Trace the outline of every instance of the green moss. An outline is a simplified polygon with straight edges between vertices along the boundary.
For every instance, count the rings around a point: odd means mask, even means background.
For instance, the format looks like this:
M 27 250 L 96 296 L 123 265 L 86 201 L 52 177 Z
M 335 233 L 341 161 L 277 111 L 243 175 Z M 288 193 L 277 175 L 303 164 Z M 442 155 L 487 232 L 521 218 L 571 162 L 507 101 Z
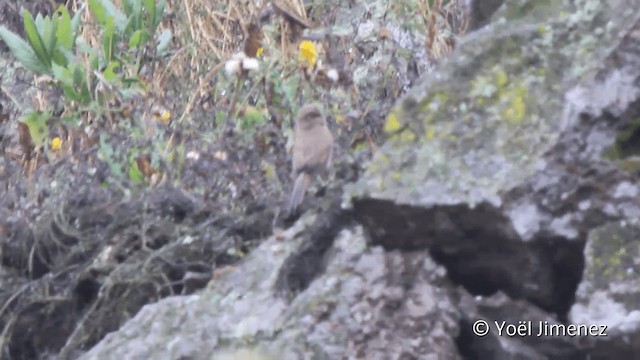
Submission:
M 443 103 L 443 104 L 448 102 L 450 98 L 450 94 L 443 91 L 438 91 L 433 94 L 433 96 L 434 100 L 439 102 Z
M 543 24 L 541 24 L 537 27 L 536 31 L 537 29 L 538 34 L 543 35 L 544 35 L 549 31 L 548 27 Z
M 527 105 L 529 94 L 527 88 L 524 84 L 523 77 L 529 76 L 531 80 L 538 78 L 538 75 L 525 74 L 518 76 L 510 76 L 502 66 L 496 65 L 487 73 L 476 77 L 471 83 L 470 95 L 474 97 L 473 102 L 475 106 L 483 108 L 511 124 L 521 124 L 527 114 Z
M 428 140 L 432 140 L 434 138 L 435 134 L 435 129 L 433 127 L 429 127 L 425 134 L 425 138 Z
M 526 100 L 528 97 L 528 90 L 523 86 L 518 86 L 503 94 L 505 95 L 502 99 L 502 118 L 512 124 L 520 124 L 525 117 L 527 109 Z
M 399 120 L 397 114 L 396 116 L 396 112 L 391 112 L 388 117 L 384 127 L 384 131 L 387 133 L 392 133 L 396 132 L 400 129 L 402 125 Z
M 619 229 L 603 230 L 599 231 L 597 235 L 593 235 L 591 239 L 592 254 L 592 258 L 588 273 L 593 279 L 597 283 L 601 282 L 605 283 L 614 280 L 624 280 L 629 276 L 626 271 L 628 267 L 633 266 L 634 259 L 632 253 L 635 251 L 629 251 L 629 246 L 634 243 L 628 238 L 628 234 L 620 234 Z M 600 278 L 604 275 L 605 279 Z
M 494 79 L 495 82 L 498 87 L 502 88 L 507 85 L 508 81 L 509 83 L 509 78 L 508 74 L 502 69 L 500 68 L 495 72 Z
M 418 139 L 417 138 L 416 134 L 411 130 L 410 129 L 406 129 L 402 131 L 393 135 L 391 138 L 392 139 L 399 142 L 400 143 L 411 143 Z

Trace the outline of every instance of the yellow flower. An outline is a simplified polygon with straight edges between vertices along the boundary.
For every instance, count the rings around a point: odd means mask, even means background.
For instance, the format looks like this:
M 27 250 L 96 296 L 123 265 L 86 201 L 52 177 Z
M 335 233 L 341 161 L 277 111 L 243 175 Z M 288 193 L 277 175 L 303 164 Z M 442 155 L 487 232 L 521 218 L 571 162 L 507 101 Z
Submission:
M 61 137 L 56 137 L 52 140 L 51 145 L 52 150 L 58 150 L 61 148 L 62 140 L 59 138 Z
M 171 115 L 170 111 L 166 111 L 160 114 L 159 120 L 165 124 L 166 125 L 171 116 Z
M 259 47 L 256 52 L 256 58 L 260 58 L 261 57 L 264 50 L 264 48 L 263 47 Z
M 300 61 L 307 62 L 312 68 L 315 64 L 317 59 L 318 54 L 315 45 L 310 41 L 306 40 L 301 42 L 299 46 L 300 54 Z
M 165 111 L 158 111 L 153 114 L 154 118 L 158 121 L 162 123 L 164 125 L 168 125 L 169 121 L 171 117 L 171 112 L 167 110 Z

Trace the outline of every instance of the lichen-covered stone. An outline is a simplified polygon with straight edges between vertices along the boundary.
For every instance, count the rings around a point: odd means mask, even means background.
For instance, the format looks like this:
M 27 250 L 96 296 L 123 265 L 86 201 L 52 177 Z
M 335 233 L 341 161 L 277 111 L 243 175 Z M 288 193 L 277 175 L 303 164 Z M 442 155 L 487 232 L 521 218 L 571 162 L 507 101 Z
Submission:
M 516 26 L 513 22 L 493 24 L 492 28 L 474 33 L 465 38 L 452 58 L 431 77 L 415 88 L 397 105 L 389 116 L 388 122 L 394 123 L 400 119 L 401 126 L 387 127 L 392 138 L 374 159 L 367 174 L 349 195 L 389 199 L 399 203 L 420 205 L 488 202 L 500 207 L 499 195 L 520 184 L 536 170 L 543 154 L 556 144 L 563 128 L 562 115 L 565 89 L 595 72 L 606 53 L 600 44 L 616 42 L 620 32 L 633 20 L 633 14 L 613 12 L 605 1 L 558 1 L 552 18 L 533 17 L 520 20 Z
M 638 306 L 640 299 L 640 264 L 638 254 L 640 254 L 640 217 L 633 222 L 625 222 L 608 224 L 591 232 L 585 250 L 586 263 L 583 279 L 576 294 L 576 304 L 572 307 L 569 318 L 572 323 L 583 324 L 595 324 L 605 326 L 607 337 L 590 337 L 588 342 L 591 353 L 605 355 L 618 350 L 623 337 L 630 346 L 629 355 L 640 351 L 640 312 Z
M 344 232 L 337 241 L 335 254 L 327 266 L 327 271 L 310 285 L 308 289 L 290 302 L 273 291 L 275 281 L 285 259 L 300 245 L 298 240 L 289 238 L 303 227 L 299 225 L 281 236 L 287 237 L 286 243 L 272 237 L 247 257 L 240 268 L 231 269 L 213 279 L 208 289 L 195 296 L 167 299 L 146 307 L 117 333 L 109 335 L 96 347 L 84 355 L 83 359 L 181 359 L 221 359 L 234 353 L 251 354 L 251 359 L 338 359 L 366 355 L 367 359 L 386 359 L 404 356 L 448 357 L 455 353 L 454 335 L 458 333 L 458 311 L 451 301 L 448 293 L 440 288 L 447 274 L 443 268 L 421 254 L 386 253 L 380 248 L 367 249 L 361 233 Z

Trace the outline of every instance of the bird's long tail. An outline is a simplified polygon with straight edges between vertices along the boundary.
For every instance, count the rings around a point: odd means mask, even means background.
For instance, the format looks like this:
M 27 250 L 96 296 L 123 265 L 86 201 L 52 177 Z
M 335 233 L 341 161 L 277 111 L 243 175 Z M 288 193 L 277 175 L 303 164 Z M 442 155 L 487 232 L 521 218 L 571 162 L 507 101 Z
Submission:
M 289 201 L 287 209 L 287 213 L 291 214 L 296 211 L 302 202 L 304 198 L 306 191 L 309 186 L 311 179 L 310 175 L 305 172 L 301 172 L 297 177 L 295 181 L 294 185 Z

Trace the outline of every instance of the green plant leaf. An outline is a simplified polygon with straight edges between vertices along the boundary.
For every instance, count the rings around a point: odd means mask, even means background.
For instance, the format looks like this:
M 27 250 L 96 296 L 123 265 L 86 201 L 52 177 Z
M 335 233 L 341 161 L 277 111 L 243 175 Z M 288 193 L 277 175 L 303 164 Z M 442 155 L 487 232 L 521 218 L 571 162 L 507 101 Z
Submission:
M 142 22 L 141 18 L 141 14 L 137 13 L 138 14 L 133 14 L 130 16 L 128 18 L 127 24 L 124 31 L 124 34 L 129 35 L 143 28 L 143 26 L 141 26 Z
M 74 86 L 82 86 L 86 81 L 86 73 L 85 73 L 83 65 L 82 65 L 78 63 L 75 63 L 70 66 L 71 74 L 72 72 L 73 82 Z
M 88 2 L 90 11 L 94 16 L 99 24 L 103 26 L 106 24 L 107 20 L 107 14 L 105 9 L 101 2 L 98 0 L 89 0 Z
M 28 42 L 3 26 L 0 26 L 0 37 L 7 45 L 18 61 L 29 70 L 41 75 L 49 73 L 48 69 L 42 62 L 28 43 Z
M 86 54 L 88 57 L 88 62 L 90 70 L 97 70 L 100 68 L 100 64 L 99 53 L 100 49 L 91 47 L 90 45 L 86 43 L 83 39 L 79 37 L 76 43 L 76 52 L 80 54 Z
M 93 48 L 80 37 L 78 37 L 76 43 L 76 49 L 79 54 L 89 54 L 96 51 L 95 50 L 94 48 Z
M 29 43 L 31 47 L 40 61 L 46 68 L 48 72 L 51 66 L 51 59 L 47 52 L 46 47 L 41 36 L 40 35 L 33 17 L 27 9 L 23 9 L 23 13 L 24 29 Z M 39 16 L 40 23 L 42 18 Z
M 153 26 L 155 22 L 156 14 L 156 7 L 155 0 L 143 0 L 143 5 L 144 9 L 148 12 L 149 16 L 148 18 L 149 20 L 149 26 Z M 152 31 L 155 30 L 155 26 L 153 29 L 149 29 Z
M 67 67 L 63 67 L 53 63 L 52 66 L 52 71 L 55 79 L 59 81 L 59 84 L 67 98 L 81 103 L 87 103 L 90 99 L 83 95 L 82 90 L 82 86 L 84 86 L 84 80 L 79 81 L 76 78 L 78 70 L 82 70 L 82 65 L 78 64 L 71 64 Z
M 52 67 L 52 72 L 55 79 L 59 81 L 63 84 L 71 86 L 73 85 L 73 80 L 72 71 L 66 67 L 61 66 L 53 62 Z
M 104 26 L 103 35 L 103 42 L 102 46 L 104 59 L 107 63 L 113 60 L 117 42 L 116 39 L 115 28 L 113 24 L 113 18 L 108 18 L 108 19 Z
M 122 77 L 122 82 L 128 86 L 136 85 L 137 84 L 141 84 L 141 80 L 140 79 L 137 75 L 133 75 L 133 76 Z
M 74 16 L 72 20 L 71 21 L 72 30 L 73 34 L 76 34 L 78 31 L 81 19 L 82 14 L 84 10 L 84 7 L 82 7 L 81 10 L 74 14 Z
M 126 0 L 122 0 L 121 3 L 122 3 L 122 7 L 124 11 L 126 16 L 130 18 L 132 14 L 134 11 L 134 6 L 140 3 L 137 1 Z
M 159 25 L 163 18 L 166 5 L 166 0 L 159 0 L 156 6 L 156 10 L 155 15 L 153 19 L 153 29 L 155 33 L 155 30 Z
M 75 35 L 73 30 L 70 16 L 65 6 L 61 5 L 57 10 L 58 16 L 57 21 L 58 25 L 56 30 L 56 34 L 57 42 L 65 49 L 70 51 L 73 47 L 75 39 Z
M 126 15 L 119 11 L 117 7 L 109 0 L 95 0 L 95 2 L 99 2 L 103 11 L 105 20 L 105 21 L 100 24 L 105 26 L 110 18 L 111 19 L 117 30 L 122 33 L 125 29 L 128 21 Z
M 117 79 L 118 75 L 115 71 L 116 68 L 120 66 L 120 63 L 117 61 L 112 61 L 107 67 L 103 73 L 103 77 L 108 81 L 111 82 Z
M 113 9 L 108 9 L 108 4 L 106 6 L 105 1 L 99 0 L 89 0 L 89 8 L 91 12 L 95 17 L 98 23 L 103 27 L 107 26 L 110 18 L 113 20 Z M 106 3 L 109 3 L 108 0 Z
M 261 110 L 251 106 L 249 106 L 245 111 L 243 118 L 242 125 L 243 129 L 250 129 L 252 130 L 261 125 L 266 121 L 266 115 L 264 110 Z
M 89 54 L 89 63 L 91 70 L 96 71 L 99 69 L 100 65 L 99 58 L 96 52 L 95 51 Z
M 54 51 L 53 56 L 53 63 L 57 64 L 61 66 L 65 66 L 69 64 L 74 58 L 74 53 L 73 53 L 69 50 L 65 49 L 61 47 L 57 47 Z
M 83 100 L 82 94 L 76 90 L 73 86 L 66 84 L 61 83 L 60 86 L 61 87 L 66 98 L 75 101 L 82 103 L 83 103 L 82 98 Z
M 106 134 L 100 134 L 99 139 L 100 145 L 99 150 L 99 154 L 104 156 L 100 156 L 100 160 L 105 160 L 105 157 L 110 158 L 114 156 L 114 150 L 112 146 L 106 141 Z
M 82 120 L 75 114 L 71 114 L 69 115 L 64 115 L 60 118 L 61 122 L 68 126 L 76 127 L 82 125 Z
M 129 172 L 128 170 L 129 179 L 133 182 L 139 184 L 143 182 L 144 180 L 144 176 L 140 169 L 139 168 L 137 163 L 133 157 L 132 157 L 130 161 Z
M 111 171 L 111 175 L 117 178 L 123 178 L 123 171 L 121 163 L 115 160 L 116 153 L 114 147 L 109 144 L 106 139 L 106 134 L 101 134 L 99 139 L 100 143 L 98 150 L 98 155 L 99 159 L 105 162 L 109 167 Z
M 223 125 L 227 119 L 228 112 L 220 110 L 216 112 L 215 121 L 216 125 L 219 127 Z
M 139 47 L 141 42 L 142 31 L 140 30 L 136 30 L 138 31 L 135 31 L 129 40 L 129 49 L 134 49 Z
M 293 104 L 298 91 L 299 79 L 298 77 L 292 77 L 283 86 L 283 91 L 285 98 L 285 99 L 289 104 Z
M 39 33 L 45 46 L 46 52 L 51 59 L 57 44 L 57 37 L 56 37 L 58 22 L 52 18 L 48 16 L 42 17 L 41 24 L 37 24 Z M 41 17 L 40 13 L 37 17 Z
M 129 41 L 129 48 L 132 49 L 138 48 L 145 44 L 147 42 L 148 38 L 148 34 L 146 30 L 142 29 L 143 30 L 138 30 L 134 32 Z
M 79 63 L 72 64 L 73 83 L 79 97 L 77 100 L 78 101 L 84 104 L 89 103 L 92 99 L 92 94 L 87 84 L 87 74 L 84 65 Z
M 46 113 L 42 113 L 34 111 L 28 111 L 21 117 L 19 121 L 27 125 L 29 133 L 34 145 L 38 147 L 42 146 L 45 142 L 47 135 L 48 131 L 47 122 L 50 118 L 50 114 Z
M 84 104 L 89 104 L 95 99 L 91 96 L 95 96 L 94 95 L 86 84 L 87 83 L 83 83 L 83 84 L 79 89 L 80 98 L 78 101 Z
M 159 55 L 160 56 L 165 54 L 169 46 L 172 39 L 172 34 L 171 30 L 167 29 L 166 29 L 162 31 L 162 32 L 158 37 L 156 51 L 158 56 Z
M 135 26 L 130 29 L 135 30 L 139 29 L 139 20 L 142 14 L 142 8 L 143 10 L 142 2 L 139 0 L 125 0 L 129 5 L 129 10 L 127 14 L 127 16 L 129 19 L 129 23 L 131 23 L 133 18 L 135 24 L 127 24 L 129 25 L 133 25 Z

